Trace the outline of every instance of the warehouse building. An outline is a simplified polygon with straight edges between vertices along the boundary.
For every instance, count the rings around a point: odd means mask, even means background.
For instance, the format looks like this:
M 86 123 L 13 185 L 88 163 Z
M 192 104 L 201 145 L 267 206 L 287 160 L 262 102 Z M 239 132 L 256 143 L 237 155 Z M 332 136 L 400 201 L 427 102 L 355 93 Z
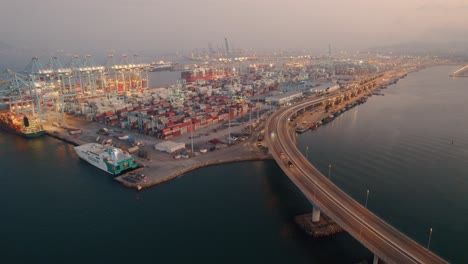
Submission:
M 179 150 L 185 149 L 185 143 L 181 143 L 170 141 L 164 141 L 160 143 L 156 145 L 155 144 L 155 149 L 162 152 L 173 153 Z
M 303 93 L 299 91 L 289 91 L 278 95 L 267 97 L 265 98 L 265 102 L 269 102 L 273 105 L 276 105 L 281 106 L 286 104 L 296 99 L 298 99 L 302 97 L 303 95 Z

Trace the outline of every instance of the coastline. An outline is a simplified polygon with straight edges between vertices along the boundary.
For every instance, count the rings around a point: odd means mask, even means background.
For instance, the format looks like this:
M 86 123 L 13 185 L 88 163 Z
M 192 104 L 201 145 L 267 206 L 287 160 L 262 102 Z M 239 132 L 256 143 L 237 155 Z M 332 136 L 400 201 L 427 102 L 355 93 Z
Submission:
M 189 172 L 200 168 L 222 164 L 249 161 L 270 160 L 274 158 L 262 147 L 260 148 L 256 146 L 256 132 L 248 139 L 229 146 L 186 159 L 174 159 L 171 154 L 163 153 L 155 150 L 153 146 L 156 142 L 150 137 L 139 135 L 138 138 L 145 138 L 145 147 L 141 148 L 147 151 L 148 157 L 144 158 L 134 155 L 135 159 L 139 165 L 137 169 L 123 173 L 114 177 L 114 180 L 120 183 L 125 187 L 140 190 L 157 185 L 178 177 Z M 97 131 L 98 127 L 105 127 L 104 125 L 93 122 L 78 119 L 73 119 L 73 126 L 78 127 L 83 131 L 81 136 L 67 134 L 68 130 L 64 128 L 49 126 L 45 126 L 46 135 L 57 139 L 72 145 L 76 146 L 96 141 L 93 138 L 99 135 L 93 135 L 92 131 Z M 125 178 L 129 176 L 132 177 L 135 175 L 145 175 L 146 177 L 135 182 L 130 181 Z

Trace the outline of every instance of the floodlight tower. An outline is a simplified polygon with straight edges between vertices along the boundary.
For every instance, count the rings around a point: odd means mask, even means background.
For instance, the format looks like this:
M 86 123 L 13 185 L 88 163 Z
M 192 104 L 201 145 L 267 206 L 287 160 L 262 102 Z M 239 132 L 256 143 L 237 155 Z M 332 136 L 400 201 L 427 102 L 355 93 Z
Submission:
M 116 63 L 115 58 L 113 54 L 109 54 L 108 57 L 105 68 L 107 73 L 108 79 L 109 77 L 107 84 L 108 85 L 107 89 L 109 93 L 114 89 L 115 92 L 119 91 L 118 90 L 118 69 L 117 71 L 118 65 L 117 66 Z
M 227 38 L 225 38 L 225 45 L 226 51 L 226 55 L 229 56 L 230 52 Z

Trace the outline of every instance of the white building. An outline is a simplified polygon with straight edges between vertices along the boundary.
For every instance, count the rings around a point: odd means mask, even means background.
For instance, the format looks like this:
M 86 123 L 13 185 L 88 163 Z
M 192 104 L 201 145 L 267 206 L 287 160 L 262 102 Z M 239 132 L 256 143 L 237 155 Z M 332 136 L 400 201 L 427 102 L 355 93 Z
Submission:
M 274 105 L 283 105 L 288 103 L 294 100 L 303 96 L 303 93 L 299 91 L 289 91 L 278 95 L 270 96 L 265 98 L 265 102 L 269 102 Z
M 179 150 L 184 149 L 185 149 L 185 143 L 182 143 L 170 141 L 164 141 L 160 143 L 155 145 L 155 149 L 162 152 L 173 153 Z

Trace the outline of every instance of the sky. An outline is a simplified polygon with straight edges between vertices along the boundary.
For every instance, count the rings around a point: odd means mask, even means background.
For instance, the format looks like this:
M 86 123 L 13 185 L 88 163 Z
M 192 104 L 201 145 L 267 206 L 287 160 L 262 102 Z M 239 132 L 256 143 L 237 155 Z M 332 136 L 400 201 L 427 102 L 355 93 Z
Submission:
M 52 51 L 61 50 L 72 52 L 141 51 L 149 53 L 182 52 L 191 50 L 207 48 L 210 42 L 214 48 L 224 46 L 224 37 L 228 39 L 230 46 L 234 48 L 254 49 L 258 51 L 302 50 L 327 53 L 329 43 L 335 49 L 361 49 L 380 45 L 422 41 L 439 42 L 468 40 L 468 1 L 464 0 L 279 0 L 79 0 L 2 0 L 0 7 L 0 41 L 16 48 Z

